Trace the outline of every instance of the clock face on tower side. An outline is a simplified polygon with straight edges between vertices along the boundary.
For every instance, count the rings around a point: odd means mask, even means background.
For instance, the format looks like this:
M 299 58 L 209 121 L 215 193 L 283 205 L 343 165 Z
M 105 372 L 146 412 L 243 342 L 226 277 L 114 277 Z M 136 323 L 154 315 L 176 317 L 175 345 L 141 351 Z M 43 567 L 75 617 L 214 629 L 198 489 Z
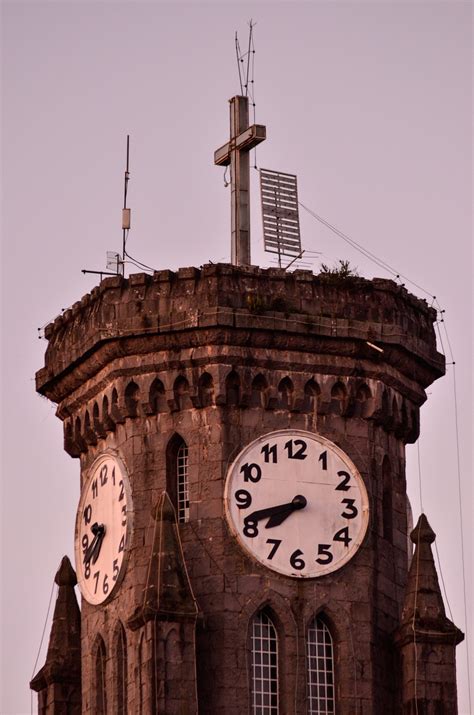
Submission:
M 122 579 L 125 571 L 131 535 L 133 513 L 130 484 L 124 464 L 118 457 L 108 452 L 98 457 L 92 464 L 81 495 L 76 519 L 75 542 L 75 557 L 77 578 L 83 596 L 90 604 L 100 604 L 110 598 Z
M 363 541 L 368 525 L 369 512 L 367 491 L 358 470 L 346 454 L 333 443 L 319 435 L 299 430 L 279 430 L 259 437 L 244 448 L 228 470 L 225 491 L 225 511 L 230 528 L 243 548 L 263 565 L 278 572 L 292 577 L 309 578 L 321 576 L 339 569 L 353 557 Z

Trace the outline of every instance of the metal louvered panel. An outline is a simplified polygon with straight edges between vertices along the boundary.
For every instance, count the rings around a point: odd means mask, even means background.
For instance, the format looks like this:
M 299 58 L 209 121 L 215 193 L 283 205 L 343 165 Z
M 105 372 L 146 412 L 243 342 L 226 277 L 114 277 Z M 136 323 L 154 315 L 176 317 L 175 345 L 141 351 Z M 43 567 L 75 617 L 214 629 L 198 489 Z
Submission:
M 280 256 L 285 255 L 298 256 L 301 252 L 301 242 L 299 220 L 297 188 L 297 176 L 265 169 L 260 169 L 260 182 L 264 241 L 265 251 L 275 253 Z

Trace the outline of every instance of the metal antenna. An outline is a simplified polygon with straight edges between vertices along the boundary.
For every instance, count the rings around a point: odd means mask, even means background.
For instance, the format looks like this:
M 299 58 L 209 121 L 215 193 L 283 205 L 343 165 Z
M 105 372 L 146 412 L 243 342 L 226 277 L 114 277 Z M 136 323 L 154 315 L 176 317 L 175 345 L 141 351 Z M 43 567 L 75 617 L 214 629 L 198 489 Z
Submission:
M 125 276 L 126 242 L 131 223 L 131 210 L 127 206 L 127 197 L 128 183 L 130 179 L 129 168 L 129 158 L 130 138 L 127 134 L 126 153 L 126 168 L 124 178 L 124 201 L 122 213 L 123 246 L 122 255 L 122 275 Z
M 100 281 L 104 276 L 113 275 L 119 275 L 121 273 L 125 277 L 125 265 L 127 253 L 126 250 L 126 243 L 131 224 L 131 210 L 127 206 L 127 201 L 128 183 L 130 179 L 129 168 L 130 138 L 127 134 L 126 153 L 126 167 L 124 179 L 124 196 L 122 214 L 122 229 L 123 233 L 122 258 L 117 251 L 107 251 L 107 271 L 82 269 L 82 274 L 90 273 L 100 275 Z
M 252 49 L 253 45 L 253 30 L 254 24 L 251 19 L 249 22 L 249 32 L 248 49 L 246 53 L 242 55 L 237 31 L 235 34 L 235 43 L 241 95 L 242 96 L 248 97 L 249 91 L 249 79 L 251 59 L 254 52 Z M 241 68 L 241 64 L 246 63 L 246 67 Z M 242 73 L 245 76 L 245 82 L 243 85 L 243 80 Z
M 241 95 L 243 95 L 243 90 L 241 70 L 241 63 L 243 63 L 243 60 L 241 56 L 240 44 L 239 43 L 237 31 L 235 33 L 235 42 L 236 54 L 238 70 L 239 77 L 240 91 Z

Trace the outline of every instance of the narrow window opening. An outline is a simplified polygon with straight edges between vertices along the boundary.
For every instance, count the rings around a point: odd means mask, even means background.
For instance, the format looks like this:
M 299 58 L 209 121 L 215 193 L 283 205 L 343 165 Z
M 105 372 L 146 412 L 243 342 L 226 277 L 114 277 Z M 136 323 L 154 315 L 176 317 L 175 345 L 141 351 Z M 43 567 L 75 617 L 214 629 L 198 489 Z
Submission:
M 183 441 L 177 450 L 176 461 L 177 487 L 177 505 L 178 521 L 182 523 L 189 521 L 189 494 L 188 471 L 188 448 L 185 442 Z
M 307 675 L 308 697 L 308 715 L 335 715 L 334 657 L 333 640 L 326 624 L 320 617 L 316 617 L 308 627 L 307 636 Z
M 252 709 L 253 715 L 277 715 L 279 706 L 278 679 L 278 638 L 276 629 L 266 609 L 264 609 L 255 615 L 252 621 L 251 639 Z
M 127 715 L 128 686 L 127 660 L 126 639 L 123 627 L 121 625 L 117 639 L 117 715 Z
M 95 689 L 96 693 L 95 703 L 96 707 L 95 711 L 96 715 L 106 715 L 107 709 L 106 680 L 106 655 L 105 644 L 101 638 L 97 646 L 95 664 L 95 675 L 96 685 Z

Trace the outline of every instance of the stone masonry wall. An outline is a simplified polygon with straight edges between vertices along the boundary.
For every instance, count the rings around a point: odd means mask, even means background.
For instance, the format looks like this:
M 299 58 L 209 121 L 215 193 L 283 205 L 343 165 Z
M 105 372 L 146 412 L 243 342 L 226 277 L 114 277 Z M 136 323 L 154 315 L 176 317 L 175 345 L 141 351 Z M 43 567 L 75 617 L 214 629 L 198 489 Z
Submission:
M 433 324 L 437 314 L 391 281 L 357 281 L 331 286 L 309 273 L 210 266 L 201 269 L 108 279 L 45 331 L 49 341 L 45 367 L 37 375 L 37 389 L 58 403 L 58 413 L 64 423 L 65 449 L 80 460 L 83 479 L 94 458 L 106 448 L 117 450 L 128 468 L 133 493 L 134 529 L 128 570 L 117 595 L 103 608 L 82 604 L 83 680 L 83 713 L 91 712 L 94 681 L 94 645 L 99 633 L 106 645 L 109 690 L 113 702 L 116 633 L 142 601 L 153 536 L 151 510 L 167 483 L 167 448 L 177 433 L 189 446 L 190 520 L 179 527 L 189 574 L 201 613 L 196 632 L 199 712 L 238 715 L 249 710 L 249 620 L 262 605 L 269 605 L 280 637 L 280 713 L 305 713 L 305 630 L 314 614 L 324 612 L 335 641 L 338 714 L 400 713 L 399 672 L 391 637 L 399 621 L 407 575 L 407 515 L 404 444 L 418 437 L 419 411 L 428 385 L 444 372 L 444 358 L 436 352 Z M 301 582 L 268 571 L 245 555 L 230 534 L 223 513 L 223 492 L 227 466 L 245 444 L 268 431 L 290 427 L 318 432 L 340 446 L 356 464 L 368 489 L 371 510 L 368 534 L 359 552 L 346 566 L 327 577 Z M 130 712 L 155 712 L 153 698 L 166 698 L 166 681 L 152 693 L 153 635 L 149 624 L 135 631 L 126 628 L 129 682 L 128 699 Z M 178 658 L 190 657 L 188 645 L 176 631 Z M 185 682 L 175 706 L 183 706 L 189 699 Z

